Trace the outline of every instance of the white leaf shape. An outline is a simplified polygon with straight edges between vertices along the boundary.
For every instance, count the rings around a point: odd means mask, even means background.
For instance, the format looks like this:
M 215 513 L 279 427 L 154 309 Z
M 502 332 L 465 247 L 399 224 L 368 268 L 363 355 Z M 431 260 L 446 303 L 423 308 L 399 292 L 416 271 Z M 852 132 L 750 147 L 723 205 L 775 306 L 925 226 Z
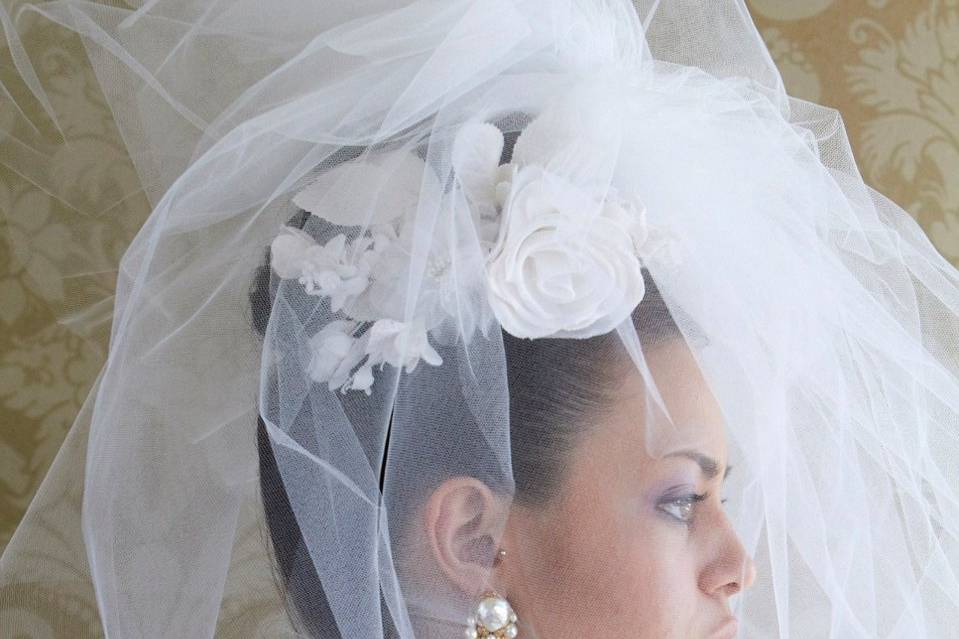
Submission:
M 389 223 L 397 219 L 410 216 L 415 211 L 424 177 L 425 163 L 413 153 L 405 151 L 379 154 L 368 161 L 352 161 L 330 169 L 293 197 L 292 201 L 294 205 L 334 224 L 346 226 L 372 226 Z M 431 180 L 432 172 L 424 178 Z
M 495 126 L 485 122 L 473 122 L 463 126 L 454 141 L 452 152 L 452 165 L 468 198 L 476 204 L 492 204 L 495 196 L 495 189 L 498 167 L 504 144 L 503 133 Z

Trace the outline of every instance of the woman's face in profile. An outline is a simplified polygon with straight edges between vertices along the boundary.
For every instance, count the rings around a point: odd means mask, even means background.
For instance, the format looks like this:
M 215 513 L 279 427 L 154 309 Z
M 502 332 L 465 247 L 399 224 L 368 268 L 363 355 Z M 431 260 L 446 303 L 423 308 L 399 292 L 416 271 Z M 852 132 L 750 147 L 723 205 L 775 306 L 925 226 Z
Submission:
M 649 366 L 677 427 L 662 427 L 647 437 L 643 427 L 644 393 L 640 375 L 624 383 L 621 400 L 609 414 L 602 416 L 572 454 L 564 491 L 547 510 L 514 507 L 511 517 L 511 533 L 501 545 L 509 551 L 498 576 L 509 587 L 506 594 L 523 625 L 543 639 L 571 639 L 592 636 L 620 639 L 643 637 L 697 639 L 734 638 L 737 630 L 727 600 L 753 583 L 755 570 L 721 505 L 724 476 L 728 471 L 724 425 L 719 409 L 684 342 L 673 339 L 646 354 Z

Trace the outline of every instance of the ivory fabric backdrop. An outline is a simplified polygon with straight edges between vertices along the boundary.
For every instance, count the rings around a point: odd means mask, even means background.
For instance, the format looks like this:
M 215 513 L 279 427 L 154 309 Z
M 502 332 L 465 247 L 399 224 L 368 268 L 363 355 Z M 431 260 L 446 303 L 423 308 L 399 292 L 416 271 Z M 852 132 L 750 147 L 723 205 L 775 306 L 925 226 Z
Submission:
M 0 439 L 0 548 L 4 547 L 38 487 L 105 358 L 111 288 L 119 258 L 149 210 L 92 71 L 86 65 L 81 43 L 43 20 L 31 22 L 31 56 L 66 131 L 75 144 L 70 154 L 55 154 L 48 168 L 47 184 L 55 191 L 73 193 L 83 185 L 84 214 L 93 216 L 123 206 L 122 225 L 90 223 L 87 236 L 76 237 L 62 221 L 78 213 L 66 210 L 44 191 L 0 165 Z M 750 8 L 791 94 L 840 109 L 865 179 L 914 215 L 940 251 L 959 267 L 959 0 L 749 0 Z M 96 329 L 81 334 L 53 320 L 54 315 L 92 300 L 104 300 L 82 324 Z M 88 632 L 95 624 L 95 606 L 86 592 L 60 610 Z M 0 79 L 26 99 L 26 91 L 15 79 L 9 54 L 0 50 Z M 27 593 L 19 610 L 0 609 L 0 624 L 30 614 L 28 600 L 53 593 Z M 91 275 L 81 280 L 62 280 L 61 271 L 79 261 Z M 0 97 L 0 122 L 8 126 L 16 114 L 12 104 Z M 81 497 L 77 487 L 64 488 L 64 500 L 76 508 Z M 45 636 L 46 623 L 38 618 L 33 636 Z M 12 12 L 23 0 L 0 0 Z

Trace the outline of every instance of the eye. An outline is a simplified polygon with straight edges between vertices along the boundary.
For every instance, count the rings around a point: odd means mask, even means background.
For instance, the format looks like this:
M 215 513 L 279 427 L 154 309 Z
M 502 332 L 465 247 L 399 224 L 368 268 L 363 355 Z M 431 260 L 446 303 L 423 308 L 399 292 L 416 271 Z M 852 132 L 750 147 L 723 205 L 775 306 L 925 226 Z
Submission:
M 696 494 L 698 493 L 690 493 L 676 497 L 669 497 L 660 501 L 657 506 L 664 513 L 677 521 L 688 524 L 691 522 L 695 513 L 695 504 L 708 498 L 708 493 Z

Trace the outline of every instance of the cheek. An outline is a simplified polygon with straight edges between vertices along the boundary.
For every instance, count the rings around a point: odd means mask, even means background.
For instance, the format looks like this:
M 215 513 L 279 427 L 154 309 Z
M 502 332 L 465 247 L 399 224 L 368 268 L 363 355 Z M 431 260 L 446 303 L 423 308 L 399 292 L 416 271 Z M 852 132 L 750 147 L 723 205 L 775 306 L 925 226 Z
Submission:
M 688 548 L 685 529 L 663 521 L 659 516 L 646 512 L 636 503 L 630 512 L 624 506 L 605 502 L 600 498 L 568 508 L 544 530 L 543 542 L 535 553 L 536 561 L 526 569 L 529 579 L 523 594 L 531 609 L 525 612 L 539 636 L 560 639 L 600 636 L 610 639 L 645 637 L 683 637 L 696 608 L 697 583 L 694 559 Z

